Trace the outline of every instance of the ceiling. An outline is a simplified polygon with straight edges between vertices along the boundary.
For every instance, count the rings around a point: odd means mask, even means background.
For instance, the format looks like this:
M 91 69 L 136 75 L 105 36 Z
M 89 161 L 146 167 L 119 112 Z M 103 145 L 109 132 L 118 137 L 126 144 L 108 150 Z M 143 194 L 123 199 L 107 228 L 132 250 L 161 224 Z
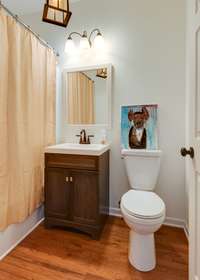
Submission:
M 7 7 L 14 13 L 19 15 L 30 14 L 42 11 L 43 10 L 43 6 L 45 2 L 45 0 L 2 0 L 2 3 Z M 79 0 L 70 0 L 71 3 L 81 1 Z

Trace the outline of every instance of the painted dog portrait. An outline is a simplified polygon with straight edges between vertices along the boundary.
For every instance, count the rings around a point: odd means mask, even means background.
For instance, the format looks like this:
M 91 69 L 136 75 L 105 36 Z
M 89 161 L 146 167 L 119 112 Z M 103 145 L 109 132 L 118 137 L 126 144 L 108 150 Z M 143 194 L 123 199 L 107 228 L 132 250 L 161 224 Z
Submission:
M 147 109 L 144 105 L 144 107 L 142 107 L 142 111 L 139 111 L 133 112 L 133 110 L 130 110 L 128 114 L 128 118 L 130 122 L 133 121 L 133 125 L 130 129 L 129 134 L 129 147 L 132 149 L 146 149 L 147 145 L 147 134 L 145 126 L 146 121 L 149 119 L 149 114 Z
M 157 105 L 134 105 L 132 106 L 122 106 L 121 113 L 121 140 L 122 148 L 137 149 L 157 149 Z

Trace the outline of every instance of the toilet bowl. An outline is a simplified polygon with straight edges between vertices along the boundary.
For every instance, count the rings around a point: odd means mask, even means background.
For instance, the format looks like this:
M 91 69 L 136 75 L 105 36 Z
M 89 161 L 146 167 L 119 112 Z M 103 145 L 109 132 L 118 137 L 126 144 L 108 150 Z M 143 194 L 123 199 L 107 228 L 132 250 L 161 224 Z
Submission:
M 138 270 L 146 272 L 154 269 L 156 265 L 156 257 L 154 239 L 154 234 L 162 225 L 165 219 L 165 205 L 161 198 L 155 193 L 152 191 L 154 190 L 159 172 L 160 166 L 161 151 L 131 150 L 122 150 L 122 156 L 124 157 L 128 178 L 132 189 L 130 190 L 122 196 L 120 205 L 123 218 L 130 229 L 129 246 L 129 260 L 132 266 L 133 266 Z

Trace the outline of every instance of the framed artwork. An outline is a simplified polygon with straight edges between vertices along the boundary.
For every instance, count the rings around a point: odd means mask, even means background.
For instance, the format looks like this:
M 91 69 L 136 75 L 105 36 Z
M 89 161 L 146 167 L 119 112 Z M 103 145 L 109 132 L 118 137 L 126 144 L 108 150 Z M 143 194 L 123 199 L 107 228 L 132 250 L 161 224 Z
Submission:
M 158 149 L 158 142 L 157 121 L 157 117 L 158 105 L 154 104 L 152 105 L 139 105 L 121 106 L 121 144 L 122 148 L 129 149 L 144 149 L 153 150 Z

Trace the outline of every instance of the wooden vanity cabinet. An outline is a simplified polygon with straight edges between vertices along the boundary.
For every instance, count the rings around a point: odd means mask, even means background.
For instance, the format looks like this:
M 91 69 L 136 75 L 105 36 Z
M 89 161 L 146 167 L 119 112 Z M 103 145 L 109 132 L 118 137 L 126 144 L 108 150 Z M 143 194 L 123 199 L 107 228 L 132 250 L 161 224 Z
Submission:
M 88 233 L 95 239 L 99 238 L 107 217 L 109 214 L 109 150 L 100 156 L 69 155 L 63 154 L 45 154 L 45 226 L 49 228 L 53 226 L 62 226 L 79 230 Z

